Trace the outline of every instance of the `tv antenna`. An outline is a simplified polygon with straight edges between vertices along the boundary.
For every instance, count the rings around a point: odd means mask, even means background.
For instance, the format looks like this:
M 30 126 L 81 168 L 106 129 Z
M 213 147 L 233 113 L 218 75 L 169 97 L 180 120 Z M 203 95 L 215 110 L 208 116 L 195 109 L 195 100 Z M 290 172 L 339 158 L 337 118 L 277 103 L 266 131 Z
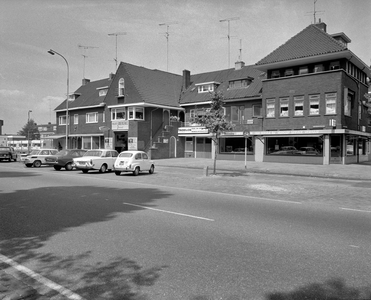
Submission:
M 84 54 L 81 55 L 84 57 L 83 62 L 83 77 L 85 80 L 85 60 L 88 56 L 85 53 L 87 49 L 99 48 L 97 47 L 92 46 L 88 46 L 80 45 L 79 43 L 78 48 L 82 49 L 80 48 L 84 49 Z
M 316 2 L 319 0 L 313 0 L 314 4 L 313 2 L 314 7 L 313 11 L 307 13 L 313 13 L 313 19 L 315 25 L 316 23 L 316 15 L 317 13 L 321 14 L 325 11 L 317 11 L 316 8 Z
M 118 32 L 114 33 L 107 34 L 110 36 L 115 36 L 116 42 L 116 55 L 115 60 L 114 58 L 116 65 L 116 69 L 114 70 L 117 70 L 118 59 L 117 56 L 117 36 L 121 35 L 125 35 L 128 33 L 124 32 Z
M 170 24 L 171 25 L 178 24 L 178 22 L 169 22 L 167 23 L 162 23 L 158 25 L 161 26 L 166 26 L 167 29 L 165 33 L 165 37 L 167 41 L 167 70 L 168 72 L 169 60 L 169 34 L 170 36 L 169 31 Z
M 240 39 L 240 43 L 239 54 L 239 61 L 242 61 L 242 39 Z
M 233 21 L 241 19 L 238 17 L 233 17 L 231 18 L 224 19 L 222 20 L 218 20 L 221 22 L 228 22 L 228 32 L 227 36 L 228 42 L 228 69 L 230 66 L 230 38 L 231 40 L 230 31 L 230 21 Z

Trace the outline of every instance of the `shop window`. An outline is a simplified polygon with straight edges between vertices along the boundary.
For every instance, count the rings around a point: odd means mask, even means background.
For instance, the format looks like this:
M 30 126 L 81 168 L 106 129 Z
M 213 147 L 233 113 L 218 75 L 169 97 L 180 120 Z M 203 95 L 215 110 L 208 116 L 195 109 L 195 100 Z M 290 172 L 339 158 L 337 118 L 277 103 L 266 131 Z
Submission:
M 304 114 L 304 96 L 297 96 L 295 97 L 294 98 L 294 115 L 297 116 L 303 116 Z
M 244 154 L 245 152 L 245 144 L 246 142 L 247 150 L 247 154 L 251 154 L 250 155 L 254 154 L 254 150 L 252 141 L 250 139 L 240 138 L 220 138 L 219 141 L 219 149 L 220 153 L 231 153 L 235 154 L 237 153 Z
M 337 94 L 335 93 L 327 93 L 325 94 L 326 110 L 326 114 L 336 114 L 336 108 Z
M 357 141 L 354 136 L 347 136 L 346 139 L 346 155 L 348 156 L 352 156 L 356 155 L 356 141 Z
M 294 136 L 290 137 L 268 137 L 266 140 L 266 155 L 296 156 L 323 156 L 323 144 L 322 140 L 318 137 L 301 137 Z
M 266 102 L 266 117 L 269 118 L 274 118 L 275 116 L 275 99 L 267 99 Z
M 288 117 L 289 115 L 289 98 L 281 98 L 280 101 L 280 117 Z
M 320 96 L 318 95 L 310 95 L 309 98 L 309 114 L 312 115 L 319 115 L 319 102 Z

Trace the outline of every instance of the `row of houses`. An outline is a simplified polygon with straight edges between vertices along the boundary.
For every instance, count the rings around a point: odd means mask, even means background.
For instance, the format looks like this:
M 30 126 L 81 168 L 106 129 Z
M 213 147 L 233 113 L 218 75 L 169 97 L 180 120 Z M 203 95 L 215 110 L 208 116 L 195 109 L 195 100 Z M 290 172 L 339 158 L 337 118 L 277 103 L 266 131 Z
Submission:
M 246 65 L 241 61 L 236 62 L 234 68 L 197 74 L 184 70 L 182 76 L 121 62 L 115 74 L 110 74 L 107 78 L 95 81 L 84 79 L 81 86 L 55 109 L 57 120 L 57 132 L 53 138 L 55 143 L 63 147 L 88 149 L 109 148 L 118 150 L 135 149 L 147 151 L 153 159 L 180 157 L 197 158 L 212 158 L 216 146 L 219 159 L 322 164 L 347 164 L 371 160 L 370 146 L 371 130 L 368 95 L 370 68 L 347 47 L 351 40 L 344 33 L 328 34 L 325 22 L 308 26 L 254 65 Z M 202 113 L 211 103 L 210 91 L 223 93 L 225 117 L 235 125 L 232 131 L 223 133 L 217 145 L 213 143 L 207 129 L 194 122 L 194 117 Z M 68 121 L 66 117 L 66 101 L 68 101 Z M 66 145 L 66 128 L 68 128 L 68 145 Z

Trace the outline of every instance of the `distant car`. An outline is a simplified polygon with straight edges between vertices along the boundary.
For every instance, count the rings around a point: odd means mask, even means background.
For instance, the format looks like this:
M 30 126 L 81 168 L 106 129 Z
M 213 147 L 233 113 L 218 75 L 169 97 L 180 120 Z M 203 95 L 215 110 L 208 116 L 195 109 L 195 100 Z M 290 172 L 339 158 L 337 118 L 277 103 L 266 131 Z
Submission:
M 306 155 L 318 155 L 320 154 L 315 148 L 311 147 L 302 147 L 298 150 L 297 154 Z
M 13 147 L 3 146 L 1 146 L 0 149 L 0 161 L 6 160 L 10 162 L 11 161 L 17 161 L 17 155 Z
M 82 157 L 87 151 L 88 150 L 79 149 L 66 149 L 60 151 L 54 155 L 46 157 L 45 160 L 46 165 L 48 165 L 53 166 L 55 170 L 59 171 L 63 168 L 65 168 L 65 170 L 69 171 L 73 169 L 73 158 L 74 158 Z
M 270 154 L 279 154 L 288 155 L 297 154 L 298 150 L 293 146 L 285 146 L 281 147 L 281 149 Z
M 33 150 L 28 154 L 24 160 L 24 165 L 25 163 L 26 167 L 41 167 L 41 165 L 45 165 L 46 164 L 45 159 L 47 156 L 54 155 L 58 152 L 56 149 L 42 149 L 38 150 Z
M 81 170 L 83 173 L 87 173 L 90 170 L 99 170 L 100 173 L 104 173 L 108 170 L 113 170 L 113 165 L 119 153 L 115 150 L 101 149 L 95 149 L 93 150 L 88 150 L 82 157 L 73 159 L 73 166 L 77 169 Z
M 115 174 L 119 176 L 123 172 L 132 172 L 135 176 L 142 172 L 148 172 L 153 175 L 155 166 L 153 161 L 149 159 L 148 155 L 142 151 L 124 151 L 119 154 L 114 164 L 114 170 Z

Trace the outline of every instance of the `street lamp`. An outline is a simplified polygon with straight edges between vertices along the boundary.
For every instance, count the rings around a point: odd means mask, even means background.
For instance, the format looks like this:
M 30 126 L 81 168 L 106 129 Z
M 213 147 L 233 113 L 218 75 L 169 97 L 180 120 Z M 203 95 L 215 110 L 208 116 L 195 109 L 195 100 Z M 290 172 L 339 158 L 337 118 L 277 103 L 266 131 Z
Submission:
M 29 135 L 30 127 L 30 123 L 29 125 L 30 119 L 30 114 L 32 111 L 33 110 L 29 110 L 28 113 L 28 118 L 27 129 L 28 127 L 27 134 L 27 143 L 28 141 L 27 146 L 28 152 L 30 152 L 30 133 Z
M 47 51 L 49 54 L 54 55 L 58 55 L 63 58 L 66 63 L 67 67 L 67 91 L 66 108 L 66 150 L 68 147 L 68 136 L 69 118 L 68 106 L 69 96 L 69 65 L 65 57 L 59 53 L 51 49 L 48 51 Z

